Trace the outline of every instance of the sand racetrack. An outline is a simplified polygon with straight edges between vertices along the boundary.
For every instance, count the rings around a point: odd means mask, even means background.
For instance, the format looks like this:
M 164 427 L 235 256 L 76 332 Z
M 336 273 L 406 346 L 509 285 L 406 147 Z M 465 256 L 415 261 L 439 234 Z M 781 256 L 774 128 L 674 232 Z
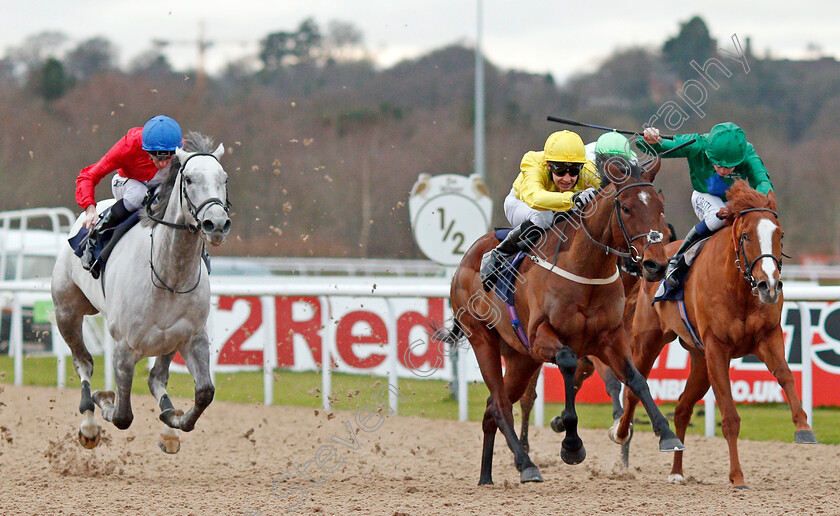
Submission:
M 670 485 L 666 481 L 672 455 L 657 452 L 655 436 L 648 432 L 635 434 L 630 469 L 624 472 L 617 468 L 618 446 L 608 440 L 605 429 L 581 431 L 589 455 L 581 465 L 568 466 L 559 459 L 560 437 L 547 428 L 533 430 L 531 455 L 547 481 L 522 485 L 501 434 L 496 439 L 494 486 L 477 487 L 481 437 L 480 424 L 404 417 L 389 418 L 374 432 L 357 431 L 353 412 L 316 413 L 312 409 L 213 402 L 192 433 L 182 435 L 182 450 L 175 456 L 166 455 L 156 448 L 161 424 L 152 396 L 133 396 L 135 423 L 123 432 L 98 418 L 105 432 L 102 444 L 96 450 L 84 450 L 77 442 L 79 393 L 76 389 L 0 386 L 0 514 L 215 514 L 280 514 L 301 501 L 296 513 L 408 515 L 437 514 L 683 514 L 840 514 L 840 446 L 741 441 L 739 449 L 749 490 L 733 491 L 728 482 L 728 453 L 723 438 L 687 438 L 686 467 L 687 485 Z M 295 463 L 307 468 L 317 483 L 306 481 L 295 471 Z M 333 435 L 351 444 L 348 427 L 356 434 L 356 448 L 329 440 Z M 336 471 L 325 474 L 314 465 L 315 460 Z M 329 457 L 327 443 L 335 445 L 338 454 Z M 175 399 L 176 408 L 186 408 L 187 400 Z

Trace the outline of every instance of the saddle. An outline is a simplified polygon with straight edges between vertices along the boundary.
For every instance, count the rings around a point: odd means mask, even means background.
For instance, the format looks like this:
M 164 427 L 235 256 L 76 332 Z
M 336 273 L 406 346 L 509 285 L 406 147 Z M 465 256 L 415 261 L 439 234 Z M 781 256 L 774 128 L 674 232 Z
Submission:
M 693 246 L 684 254 L 684 258 L 688 267 L 685 273 L 679 278 L 679 285 L 676 287 L 671 286 L 667 281 L 661 280 L 657 288 L 652 304 L 663 301 L 673 301 L 677 303 L 679 314 L 684 325 L 691 336 L 693 345 L 699 350 L 703 350 L 704 346 L 700 338 L 689 319 L 684 298 L 684 287 L 687 276 L 696 257 L 700 252 L 709 238 L 708 237 Z
M 139 212 L 135 211 L 125 220 L 113 228 L 108 228 L 100 231 L 97 244 L 93 251 L 95 262 L 94 267 L 98 267 L 100 273 L 104 272 L 104 268 L 107 261 L 117 242 L 135 225 L 139 222 L 140 218 Z M 69 244 L 73 250 L 75 255 L 80 258 L 84 252 L 90 231 L 86 227 L 82 226 L 77 234 L 68 239 Z M 111 210 L 110 206 L 99 215 L 103 217 Z

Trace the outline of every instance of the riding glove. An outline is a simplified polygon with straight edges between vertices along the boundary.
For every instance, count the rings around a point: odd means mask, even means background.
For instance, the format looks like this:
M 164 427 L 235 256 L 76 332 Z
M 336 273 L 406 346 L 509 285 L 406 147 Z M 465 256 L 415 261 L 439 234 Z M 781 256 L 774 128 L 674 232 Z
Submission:
M 573 195 L 572 199 L 574 204 L 578 207 L 582 207 L 589 203 L 595 198 L 597 194 L 597 190 L 591 187 L 577 193 Z

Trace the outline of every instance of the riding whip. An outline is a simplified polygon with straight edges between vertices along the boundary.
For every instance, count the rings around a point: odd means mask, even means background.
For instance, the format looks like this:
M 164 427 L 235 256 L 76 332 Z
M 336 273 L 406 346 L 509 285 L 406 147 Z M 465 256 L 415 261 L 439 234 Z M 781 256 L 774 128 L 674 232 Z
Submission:
M 546 117 L 548 121 L 556 122 L 568 125 L 584 127 L 616 132 L 627 135 L 641 136 L 641 133 L 634 131 L 623 130 L 596 125 L 583 123 L 567 119 L 556 117 L 550 115 Z M 660 138 L 671 140 L 675 138 L 671 135 L 663 135 L 659 134 Z

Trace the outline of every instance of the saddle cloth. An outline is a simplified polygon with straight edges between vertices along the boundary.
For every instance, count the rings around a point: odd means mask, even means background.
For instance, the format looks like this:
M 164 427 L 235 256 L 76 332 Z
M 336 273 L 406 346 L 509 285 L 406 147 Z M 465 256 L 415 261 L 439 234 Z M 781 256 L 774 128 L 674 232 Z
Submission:
M 113 249 L 116 244 L 132 227 L 138 223 L 140 219 L 139 212 L 135 211 L 125 220 L 115 227 L 106 229 L 101 231 L 96 246 L 93 251 L 94 259 L 97 261 L 100 272 L 104 271 L 105 264 Z M 89 231 L 86 227 L 81 227 L 78 233 L 70 238 L 68 241 L 76 256 L 81 257 L 86 247 Z M 110 209 L 110 207 L 99 216 L 104 217 Z

